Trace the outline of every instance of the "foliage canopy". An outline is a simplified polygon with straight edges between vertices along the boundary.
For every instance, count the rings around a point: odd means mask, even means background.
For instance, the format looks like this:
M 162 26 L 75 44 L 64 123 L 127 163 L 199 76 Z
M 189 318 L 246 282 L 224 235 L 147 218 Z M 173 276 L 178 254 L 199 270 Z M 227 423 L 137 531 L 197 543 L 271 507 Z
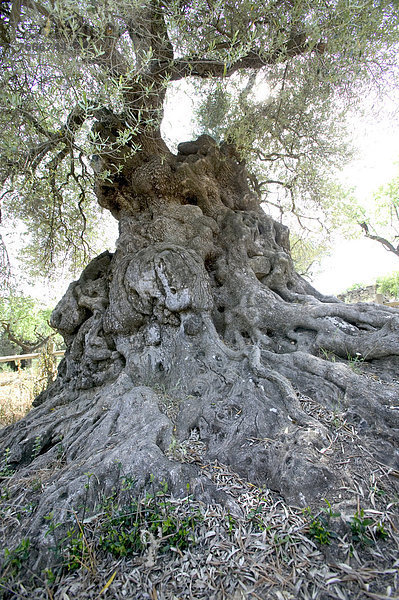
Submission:
M 371 88 L 382 90 L 396 75 L 396 50 L 399 16 L 396 2 L 384 0 L 308 2 L 303 0 L 283 2 L 248 0 L 242 2 L 174 0 L 64 2 L 24 0 L 17 2 L 1 2 L 0 39 L 3 68 L 0 92 L 0 179 L 2 186 L 3 222 L 8 226 L 18 218 L 25 224 L 33 264 L 49 267 L 63 260 L 78 266 L 94 250 L 101 219 L 93 192 L 94 172 L 89 157 L 101 157 L 107 164 L 100 175 L 108 182 L 122 170 L 122 161 L 138 152 L 149 152 L 158 136 L 166 89 L 176 81 L 189 78 L 205 98 L 199 113 L 201 129 L 235 142 L 241 156 L 245 157 L 254 173 L 253 186 L 282 214 L 291 211 L 302 225 L 333 223 L 335 218 L 330 197 L 340 195 L 339 187 L 327 177 L 346 157 L 347 150 L 342 141 L 343 111 Z M 100 122 L 114 122 L 114 136 L 103 136 Z M 258 97 L 261 83 L 265 91 L 262 98 Z

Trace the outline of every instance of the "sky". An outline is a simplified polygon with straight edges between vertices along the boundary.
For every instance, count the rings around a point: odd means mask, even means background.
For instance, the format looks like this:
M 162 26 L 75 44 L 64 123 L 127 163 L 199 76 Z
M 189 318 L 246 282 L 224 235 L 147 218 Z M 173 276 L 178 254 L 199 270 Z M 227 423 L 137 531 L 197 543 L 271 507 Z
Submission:
M 382 248 L 377 242 L 367 239 L 349 240 L 341 239 L 336 242 L 330 255 L 322 260 L 319 273 L 314 276 L 312 284 L 317 290 L 326 295 L 342 293 L 355 284 L 374 284 L 379 277 L 399 270 L 399 258 Z

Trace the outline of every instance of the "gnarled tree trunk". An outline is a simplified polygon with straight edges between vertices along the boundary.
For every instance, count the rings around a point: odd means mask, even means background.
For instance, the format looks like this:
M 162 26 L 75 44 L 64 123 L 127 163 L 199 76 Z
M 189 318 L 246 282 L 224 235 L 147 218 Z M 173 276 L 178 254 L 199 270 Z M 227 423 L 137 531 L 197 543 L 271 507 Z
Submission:
M 399 368 L 399 317 L 395 309 L 369 304 L 348 305 L 320 294 L 295 273 L 290 254 L 288 230 L 265 214 L 247 185 L 247 173 L 228 144 L 220 146 L 204 135 L 194 142 L 181 143 L 176 157 L 160 144 L 149 144 L 146 151 L 127 160 L 112 184 L 97 183 L 100 204 L 110 209 L 119 222 L 120 234 L 115 254 L 104 253 L 89 264 L 77 282 L 72 283 L 52 315 L 52 323 L 64 337 L 68 348 L 55 383 L 36 400 L 35 407 L 22 421 L 0 432 L 1 449 L 9 448 L 8 465 L 18 472 L 19 481 L 44 472 L 42 491 L 23 491 L 38 504 L 16 533 L 11 523 L 5 523 L 10 541 L 17 535 L 35 540 L 42 561 L 50 559 L 43 550 L 50 545 L 45 517 L 51 512 L 62 522 L 86 494 L 92 509 L 101 494 L 110 493 L 122 473 L 135 479 L 138 490 L 151 478 L 168 481 L 170 490 L 179 495 L 190 491 L 199 498 L 224 500 L 205 476 L 201 465 L 215 461 L 227 464 L 253 484 L 275 489 L 289 502 L 305 506 L 323 498 L 343 500 L 359 463 L 369 453 L 389 468 L 398 468 L 398 383 L 393 380 Z M 344 448 L 334 447 L 334 422 L 319 418 L 326 409 L 355 427 L 360 437 L 356 458 L 345 457 Z M 92 474 L 89 493 L 85 488 L 88 474 Z M 21 493 L 21 485 L 15 484 L 14 494 Z M 361 366 L 362 372 L 353 369 L 354 363 Z

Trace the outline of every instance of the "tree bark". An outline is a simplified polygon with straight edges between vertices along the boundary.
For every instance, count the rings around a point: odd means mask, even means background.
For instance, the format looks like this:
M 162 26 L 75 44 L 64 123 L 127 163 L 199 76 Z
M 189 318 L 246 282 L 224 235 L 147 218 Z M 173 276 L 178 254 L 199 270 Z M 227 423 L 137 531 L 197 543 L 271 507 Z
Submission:
M 2 525 L 10 541 L 26 536 L 33 540 L 32 559 L 41 565 L 52 560 L 46 515 L 53 512 L 57 522 L 65 522 L 84 497 L 89 509 L 95 511 L 101 495 L 110 494 L 122 473 L 136 480 L 136 490 L 144 489 L 151 478 L 166 480 L 174 494 L 187 494 L 187 483 L 193 495 L 206 501 L 228 501 L 203 474 L 202 465 L 217 461 L 228 465 L 251 483 L 278 491 L 289 502 L 305 506 L 325 498 L 339 502 L 349 497 L 353 476 L 369 453 L 390 471 L 399 470 L 398 443 L 399 422 L 398 383 L 395 379 L 399 365 L 399 316 L 395 309 L 369 304 L 347 305 L 319 293 L 293 270 L 287 228 L 265 215 L 248 186 L 246 170 L 231 146 L 203 137 L 180 145 L 175 156 L 154 139 L 142 154 L 124 159 L 123 166 L 109 184 L 99 179 L 96 190 L 101 205 L 108 208 L 119 221 L 120 234 L 115 254 L 103 253 L 88 265 L 77 282 L 73 282 L 52 315 L 52 324 L 64 337 L 67 348 L 56 382 L 36 399 L 34 408 L 26 418 L 0 432 L 1 450 L 8 448 L 8 465 L 15 470 L 11 492 L 35 501 L 35 509 L 16 532 L 12 521 Z M 333 414 L 360 436 L 355 459 L 333 444 L 335 434 Z M 21 483 L 38 473 L 46 473 L 41 492 L 21 489 Z M 192 439 L 201 443 L 193 459 L 188 451 Z M 89 492 L 85 487 L 89 473 L 92 477 Z M 187 452 L 175 453 L 175 448 L 185 448 Z

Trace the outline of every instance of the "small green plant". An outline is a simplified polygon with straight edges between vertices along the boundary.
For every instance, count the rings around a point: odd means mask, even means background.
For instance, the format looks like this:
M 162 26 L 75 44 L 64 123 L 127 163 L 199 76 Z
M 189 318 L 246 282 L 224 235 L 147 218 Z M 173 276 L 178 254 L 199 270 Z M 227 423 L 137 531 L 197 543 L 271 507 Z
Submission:
M 94 571 L 94 556 L 85 531 L 85 519 L 88 501 L 88 496 L 90 488 L 90 481 L 93 476 L 93 473 L 85 473 L 87 480 L 84 485 L 85 493 L 83 503 L 79 508 L 82 512 L 79 520 L 77 513 L 74 512 L 74 517 L 76 524 L 68 529 L 64 538 L 60 541 L 57 541 L 56 530 L 60 524 L 53 524 L 53 515 L 51 512 L 46 518 L 50 521 L 50 525 L 46 534 L 53 534 L 56 544 L 55 550 L 66 558 L 64 562 L 64 567 L 69 571 L 74 571 L 82 567 L 90 571 Z
M 361 373 L 361 369 L 363 362 L 364 364 L 365 358 L 360 353 L 356 353 L 353 357 L 349 352 L 347 355 L 348 364 L 351 369 L 356 373 Z
M 352 541 L 361 545 L 369 545 L 373 543 L 373 541 L 369 534 L 369 526 L 373 524 L 373 519 L 365 517 L 364 510 L 365 509 L 361 509 L 355 513 L 355 514 L 348 523 L 350 527 L 352 534 Z
M 309 524 L 309 534 L 311 538 L 313 538 L 323 545 L 327 545 L 330 544 L 331 533 L 328 528 L 328 519 L 322 516 L 316 516 L 312 513 L 310 508 L 308 506 L 306 510 L 310 519 Z
M 325 360 L 332 362 L 336 362 L 336 357 L 334 353 L 328 350 L 323 348 L 319 348 L 319 351 L 320 357 L 324 359 Z
M 385 524 L 380 521 L 376 522 L 371 518 L 365 516 L 364 509 L 359 509 L 348 523 L 350 527 L 352 535 L 352 541 L 357 544 L 364 546 L 373 544 L 374 542 L 373 536 L 385 539 L 389 535 L 385 528 Z
M 30 485 L 31 485 L 31 489 L 35 492 L 40 492 L 42 489 L 42 482 L 40 478 L 38 477 L 34 479 L 33 479 Z
M 262 512 L 262 508 L 260 505 L 250 510 L 247 515 L 247 518 L 256 528 L 259 524 L 259 518 Z
M 56 579 L 56 574 L 51 570 L 53 569 L 49 568 L 44 570 L 44 574 L 46 578 L 47 583 L 51 585 L 55 583 Z
M 1 487 L 0 490 L 0 504 L 3 502 L 7 502 L 10 498 L 10 490 L 6 487 Z
M 265 499 L 260 499 L 257 507 L 252 509 L 248 512 L 247 517 L 248 521 L 252 524 L 254 531 L 258 531 L 260 532 L 265 530 L 266 526 L 263 518 L 262 517 L 265 509 L 261 502 Z
M 114 499 L 108 499 L 103 505 L 103 509 L 106 513 L 106 517 L 101 527 L 101 534 L 99 543 L 101 547 L 116 556 L 125 556 L 144 551 L 147 546 L 147 540 L 152 537 L 158 541 L 160 552 L 165 552 L 172 547 L 182 549 L 187 548 L 194 540 L 195 527 L 203 520 L 199 512 L 190 510 L 183 516 L 178 515 L 176 509 L 167 495 L 167 486 L 166 481 L 159 492 L 147 493 L 142 499 L 130 499 L 129 503 L 121 507 L 117 506 Z
M 74 571 L 78 569 L 82 566 L 87 566 L 87 560 L 89 557 L 89 550 L 83 532 L 80 528 L 70 528 L 67 532 L 67 537 L 62 541 L 66 542 L 66 557 L 64 565 L 69 572 Z
M 49 522 L 48 528 L 44 536 L 52 536 L 54 540 L 55 544 L 52 548 L 56 555 L 62 555 L 63 551 L 57 530 L 62 526 L 62 522 L 55 522 L 54 517 L 54 513 L 50 512 L 48 515 L 44 516 L 44 519 Z
M 4 478 L 9 477 L 13 475 L 14 471 L 9 465 L 10 453 L 10 448 L 6 448 L 4 452 L 4 454 L 0 464 L 0 478 Z
M 41 436 L 39 435 L 38 434 L 35 438 L 33 447 L 32 452 L 32 459 L 38 458 L 36 457 L 39 456 L 41 449 L 42 445 L 41 440 Z
M 124 492 L 131 490 L 135 487 L 136 482 L 135 478 L 128 476 L 124 476 L 122 480 L 122 486 L 121 491 Z
M 91 474 L 87 473 L 88 481 L 85 485 L 86 493 L 85 503 L 83 509 L 83 516 L 80 521 L 76 512 L 74 512 L 74 517 L 76 524 L 68 529 L 66 536 L 61 543 L 61 548 L 64 547 L 66 551 L 62 552 L 65 557 L 64 566 L 69 571 L 74 571 L 82 567 L 91 572 L 95 572 L 95 555 L 93 551 L 91 542 L 93 538 L 89 538 L 90 532 L 86 531 L 84 518 L 86 510 L 87 494 L 89 487 Z
M 309 516 L 309 535 L 321 544 L 324 545 L 329 545 L 332 538 L 336 537 L 336 534 L 330 530 L 330 523 L 331 519 L 339 517 L 340 513 L 335 512 L 327 499 L 324 499 L 328 507 L 323 507 L 318 515 L 314 515 L 308 506 L 303 512 Z
M 293 537 L 289 534 L 283 535 L 275 534 L 273 539 L 276 546 L 279 547 L 286 546 L 284 545 L 289 544 L 293 541 Z
M 383 539 L 389 538 L 389 534 L 385 527 L 384 523 L 380 521 L 381 522 L 377 522 L 374 526 L 374 532 L 376 536 L 377 537 Z
M 370 486 L 370 493 L 379 498 L 381 498 L 385 496 L 386 494 L 386 492 L 380 488 L 379 488 L 377 484 L 374 483 L 374 484 Z
M 340 517 L 340 513 L 334 511 L 330 503 L 327 499 L 324 499 L 325 504 L 326 502 L 327 507 L 323 507 L 322 510 L 327 516 L 329 519 L 336 518 Z
M 226 523 L 229 534 L 232 534 L 235 529 L 236 523 L 236 521 L 229 512 L 228 512 L 226 516 Z
M 28 538 L 24 538 L 17 547 L 12 550 L 6 548 L 4 553 L 3 572 L 3 578 L 6 574 L 8 576 L 15 577 L 19 572 L 23 564 L 29 556 L 30 545 L 30 541 Z

